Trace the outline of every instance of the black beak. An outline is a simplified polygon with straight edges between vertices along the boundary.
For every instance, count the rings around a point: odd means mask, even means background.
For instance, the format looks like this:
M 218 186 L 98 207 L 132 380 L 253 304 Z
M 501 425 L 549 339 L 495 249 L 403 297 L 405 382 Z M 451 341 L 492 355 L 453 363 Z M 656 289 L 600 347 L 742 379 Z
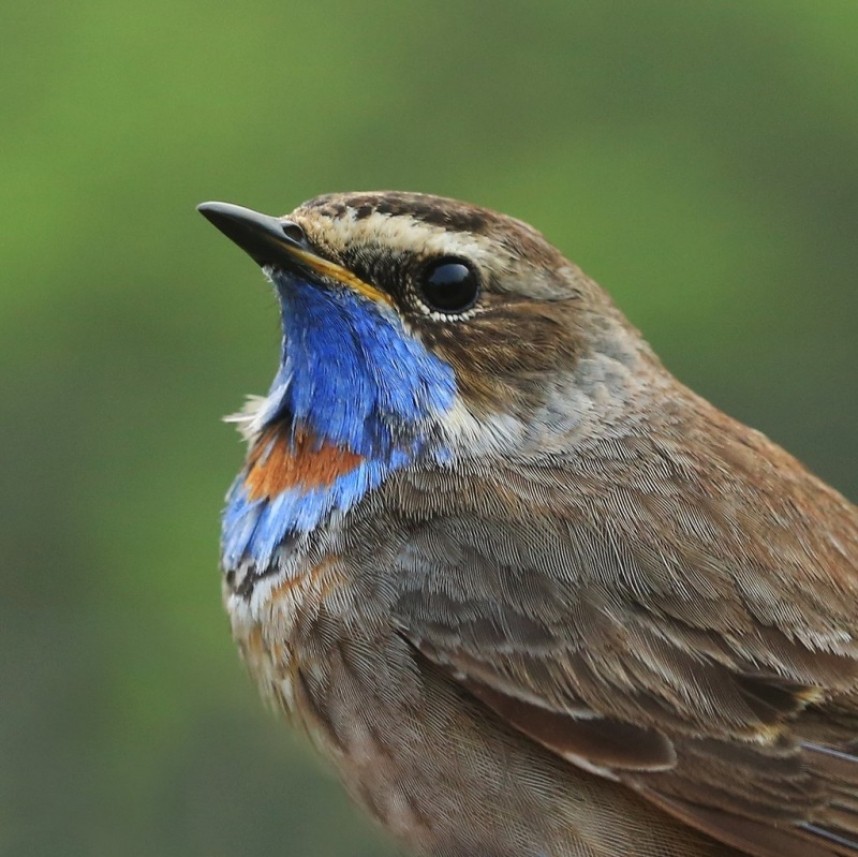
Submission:
M 260 213 L 244 207 L 222 202 L 204 202 L 196 209 L 224 234 L 252 257 L 260 266 L 271 265 L 292 269 L 299 265 L 303 254 L 311 252 L 303 236 L 303 232 L 297 224 Z
M 261 266 L 269 266 L 307 275 L 314 281 L 338 284 L 347 287 L 373 301 L 393 305 L 391 296 L 371 284 L 360 279 L 357 275 L 338 264 L 318 255 L 307 240 L 303 229 L 298 223 L 265 215 L 240 206 L 219 202 L 206 202 L 198 206 L 198 211 L 256 261 Z

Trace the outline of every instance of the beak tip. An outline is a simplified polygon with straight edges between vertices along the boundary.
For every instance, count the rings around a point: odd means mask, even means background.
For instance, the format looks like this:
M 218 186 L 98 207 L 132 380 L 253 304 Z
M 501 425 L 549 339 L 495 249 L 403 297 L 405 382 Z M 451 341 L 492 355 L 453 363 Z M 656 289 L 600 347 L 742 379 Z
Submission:
M 208 201 L 200 203 L 196 206 L 196 210 L 208 220 L 213 222 L 223 216 L 224 212 L 225 204 L 223 203 L 212 201 Z
M 197 205 L 197 211 L 222 233 L 248 254 L 260 266 L 276 262 L 285 254 L 283 233 L 279 223 L 276 219 L 244 207 L 219 201 L 207 201 Z

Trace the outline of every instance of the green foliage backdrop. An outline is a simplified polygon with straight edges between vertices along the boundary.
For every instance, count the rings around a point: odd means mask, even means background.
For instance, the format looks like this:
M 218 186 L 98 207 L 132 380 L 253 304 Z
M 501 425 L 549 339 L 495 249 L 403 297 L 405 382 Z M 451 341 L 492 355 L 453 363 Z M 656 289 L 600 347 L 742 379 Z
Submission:
M 236 435 L 218 419 L 269 383 L 279 339 L 273 301 L 253 265 L 194 212 L 195 203 L 213 197 L 279 213 L 324 190 L 398 188 L 454 195 L 502 209 L 534 223 L 612 292 L 678 375 L 727 410 L 768 432 L 853 498 L 858 497 L 855 451 L 858 287 L 858 5 L 852 0 L 564 0 L 537 2 L 246 2 L 73 0 L 63 3 L 6 3 L 0 10 L 0 209 L 3 481 L 0 535 L 4 558 L 0 627 L 0 855 L 370 856 L 391 853 L 307 748 L 263 709 L 238 663 L 219 602 L 217 552 L 219 503 L 243 453 Z

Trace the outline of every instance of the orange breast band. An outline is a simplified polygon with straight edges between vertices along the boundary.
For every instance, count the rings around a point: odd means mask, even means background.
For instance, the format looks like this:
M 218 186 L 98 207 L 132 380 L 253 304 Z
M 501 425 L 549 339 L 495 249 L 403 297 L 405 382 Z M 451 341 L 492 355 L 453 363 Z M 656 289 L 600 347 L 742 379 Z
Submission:
M 360 455 L 326 442 L 320 444 L 313 438 L 302 432 L 297 432 L 291 440 L 282 428 L 272 427 L 260 436 L 249 453 L 245 483 L 250 499 L 271 498 L 291 488 L 314 489 L 332 484 L 337 478 L 354 470 L 364 458 Z

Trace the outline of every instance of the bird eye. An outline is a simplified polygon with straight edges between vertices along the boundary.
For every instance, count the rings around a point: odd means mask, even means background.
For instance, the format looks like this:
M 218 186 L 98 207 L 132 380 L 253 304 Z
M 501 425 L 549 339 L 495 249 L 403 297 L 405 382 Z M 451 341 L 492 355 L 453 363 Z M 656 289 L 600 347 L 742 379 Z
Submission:
M 479 293 L 480 285 L 477 274 L 468 264 L 459 259 L 445 257 L 431 262 L 425 267 L 417 284 L 418 293 L 425 305 L 431 310 L 449 314 L 461 313 L 473 306 Z

